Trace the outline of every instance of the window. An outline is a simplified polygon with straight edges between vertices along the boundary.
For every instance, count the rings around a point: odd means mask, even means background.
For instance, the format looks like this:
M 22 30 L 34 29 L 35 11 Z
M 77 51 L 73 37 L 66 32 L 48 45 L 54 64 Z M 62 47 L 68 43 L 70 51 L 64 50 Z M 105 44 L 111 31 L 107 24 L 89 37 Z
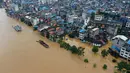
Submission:
M 126 58 L 129 56 L 125 55 Z
M 123 54 L 119 54 L 122 56 L 123 56 Z
M 121 51 L 121 53 L 124 53 L 124 51 Z
M 124 54 L 129 54 L 127 52 Z
M 125 54 L 121 52 L 120 54 L 122 55 Z
M 122 50 L 125 50 L 123 47 Z

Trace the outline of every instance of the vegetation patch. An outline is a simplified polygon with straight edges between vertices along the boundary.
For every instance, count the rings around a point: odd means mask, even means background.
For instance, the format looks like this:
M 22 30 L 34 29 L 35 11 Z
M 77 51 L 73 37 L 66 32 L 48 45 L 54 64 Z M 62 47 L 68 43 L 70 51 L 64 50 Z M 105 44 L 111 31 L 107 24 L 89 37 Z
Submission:
M 85 61 L 83 62 L 88 63 L 89 62 L 87 58 L 83 60 Z
M 93 46 L 92 51 L 96 54 L 99 50 L 98 46 Z
M 108 56 L 109 52 L 105 49 L 103 51 L 102 49 L 101 55 L 104 57 Z
M 107 69 L 107 65 L 105 63 L 103 66 L 104 71 L 105 70 Z
M 78 48 L 75 46 L 69 46 L 71 45 L 61 40 L 58 41 L 58 42 L 60 45 L 60 47 L 72 52 L 72 54 L 76 54 L 80 56 L 84 56 L 84 49 L 86 48 L 78 47 Z

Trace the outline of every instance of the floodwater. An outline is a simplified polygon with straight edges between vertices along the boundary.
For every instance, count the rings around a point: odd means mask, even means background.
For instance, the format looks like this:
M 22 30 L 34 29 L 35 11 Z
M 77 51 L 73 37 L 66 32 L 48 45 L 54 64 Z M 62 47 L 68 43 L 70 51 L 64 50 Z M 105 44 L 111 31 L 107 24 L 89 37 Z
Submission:
M 34 32 L 31 27 L 26 26 L 25 24 L 10 18 L 6 16 L 6 15 L 3 9 L 0 9 L 0 73 L 114 73 L 114 65 L 116 65 L 111 62 L 112 57 L 111 56 L 106 58 L 105 59 L 100 56 L 100 54 L 95 55 L 91 52 L 91 48 L 84 44 L 81 44 L 79 41 L 70 39 L 68 42 L 72 44 L 76 44 L 76 46 L 82 46 L 86 47 L 85 52 L 85 57 L 79 57 L 75 55 L 73 55 L 69 52 L 65 50 L 62 48 L 60 48 L 58 44 L 50 41 L 45 38 L 44 38 L 36 31 Z M 35 41 L 40 40 L 40 39 L 45 41 L 49 46 L 50 44 L 50 48 L 48 49 L 45 48 Z M 11 27 L 15 25 L 19 25 L 22 26 L 23 31 L 21 32 L 17 32 Z M 108 69 L 107 70 L 103 70 L 102 68 L 103 64 L 107 64 L 108 65 Z M 88 58 L 89 62 L 88 64 L 85 64 L 83 61 L 84 58 Z M 97 64 L 97 68 L 93 68 L 93 64 L 95 63 Z M 79 43 L 76 43 L 77 42 Z

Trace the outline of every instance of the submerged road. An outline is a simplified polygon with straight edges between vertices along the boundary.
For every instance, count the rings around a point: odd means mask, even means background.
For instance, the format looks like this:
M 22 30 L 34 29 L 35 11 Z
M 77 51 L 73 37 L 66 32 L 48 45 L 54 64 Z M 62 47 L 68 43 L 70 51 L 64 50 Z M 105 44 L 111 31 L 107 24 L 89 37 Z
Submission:
M 113 68 L 111 68 L 106 71 L 102 70 L 102 67 L 100 66 L 94 69 L 93 68 L 93 63 L 86 64 L 78 57 L 63 49 L 61 49 L 57 43 L 54 43 L 41 36 L 40 35 L 38 32 L 34 32 L 31 27 L 29 27 L 23 23 L 20 22 L 10 18 L 6 16 L 4 9 L 0 9 L 0 73 L 106 73 L 113 72 Z M 41 40 L 40 39 L 45 41 L 50 47 L 49 49 L 44 48 L 44 47 L 35 41 L 39 40 Z M 19 25 L 22 27 L 23 31 L 21 32 L 17 32 L 11 27 L 14 25 Z M 85 64 L 86 65 L 86 69 L 85 66 Z

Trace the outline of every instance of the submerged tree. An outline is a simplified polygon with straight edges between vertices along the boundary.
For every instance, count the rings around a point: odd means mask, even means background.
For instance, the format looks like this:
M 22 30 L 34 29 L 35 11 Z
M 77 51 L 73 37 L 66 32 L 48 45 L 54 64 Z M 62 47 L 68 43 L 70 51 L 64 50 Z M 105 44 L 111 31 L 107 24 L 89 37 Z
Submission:
M 95 54 L 96 53 L 99 51 L 98 46 L 93 46 L 92 50 Z
M 86 67 L 86 63 L 88 63 L 89 62 L 87 58 L 85 60 L 84 58 L 85 65 L 85 69 Z
M 78 55 L 81 56 L 81 55 L 84 56 L 84 49 L 86 48 L 79 47 L 78 50 Z
M 109 54 L 107 50 L 105 48 L 104 51 L 103 49 L 101 53 L 103 57 L 105 57 Z
M 103 69 L 106 70 L 107 69 L 107 65 L 105 64 L 104 63 Z
M 89 62 L 87 58 L 83 60 L 85 61 L 83 62 L 88 63 Z
M 70 49 L 73 54 L 78 54 L 79 51 L 78 50 L 76 46 L 72 46 Z
M 93 67 L 96 68 L 97 66 L 96 62 L 94 65 L 93 63 Z
M 123 62 L 123 61 L 119 63 L 118 64 L 116 67 L 119 71 L 121 71 L 125 70 L 127 72 L 125 73 L 130 73 L 130 64 L 127 64 L 127 62 Z

